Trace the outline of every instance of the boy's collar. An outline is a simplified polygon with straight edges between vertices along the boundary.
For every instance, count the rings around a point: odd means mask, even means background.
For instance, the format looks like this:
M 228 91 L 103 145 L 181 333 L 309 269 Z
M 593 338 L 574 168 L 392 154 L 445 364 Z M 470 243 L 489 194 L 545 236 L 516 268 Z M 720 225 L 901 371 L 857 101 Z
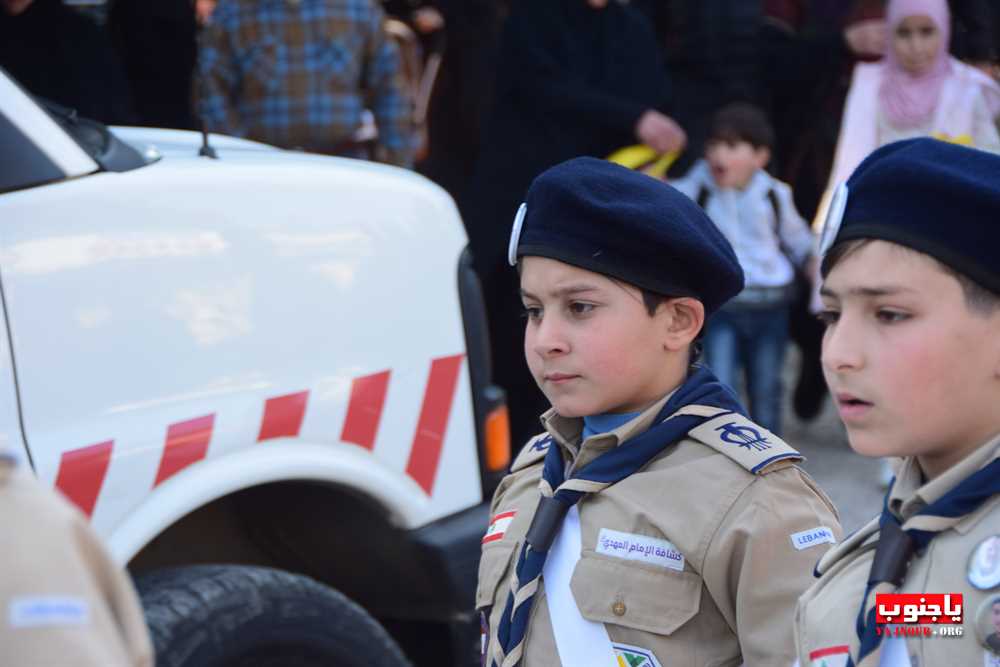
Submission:
M 627 423 L 641 414 L 641 411 L 631 411 L 633 412 L 611 413 L 606 413 L 595 415 L 583 416 L 584 425 L 583 432 L 584 437 L 586 437 L 609 432 Z
M 999 433 L 969 455 L 934 479 L 925 483 L 922 471 L 915 457 L 906 457 L 900 466 L 889 497 L 889 509 L 904 521 L 923 508 L 939 499 L 962 481 L 1000 456 L 1000 435 Z
M 653 424 L 659 412 L 681 385 L 677 386 L 660 399 L 629 421 L 613 430 L 595 435 L 582 442 L 583 418 L 569 418 L 559 415 L 553 407 L 543 414 L 541 418 L 543 425 L 556 442 L 569 455 L 566 460 L 573 460 L 575 468 L 588 463 L 601 453 L 619 445 L 649 429 Z

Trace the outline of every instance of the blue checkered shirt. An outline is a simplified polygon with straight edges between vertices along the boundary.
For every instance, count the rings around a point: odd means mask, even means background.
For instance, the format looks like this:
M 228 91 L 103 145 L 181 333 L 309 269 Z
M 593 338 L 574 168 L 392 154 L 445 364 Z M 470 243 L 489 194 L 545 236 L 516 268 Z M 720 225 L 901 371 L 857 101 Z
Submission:
M 377 0 L 221 0 L 201 38 L 197 88 L 198 108 L 208 129 L 286 147 L 333 154 L 357 154 L 358 148 L 353 139 L 367 107 L 373 112 L 378 130 L 376 155 L 387 162 L 410 167 L 413 150 L 412 107 L 404 85 L 399 50 L 383 30 L 384 15 Z

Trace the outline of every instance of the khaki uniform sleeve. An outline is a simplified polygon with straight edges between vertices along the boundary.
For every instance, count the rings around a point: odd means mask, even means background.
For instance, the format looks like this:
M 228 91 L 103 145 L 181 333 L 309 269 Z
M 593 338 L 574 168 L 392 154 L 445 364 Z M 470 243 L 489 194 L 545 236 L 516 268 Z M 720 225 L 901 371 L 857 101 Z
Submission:
M 741 495 L 726 514 L 709 546 L 703 570 L 705 583 L 724 617 L 738 636 L 746 665 L 787 667 L 795 661 L 795 647 L 792 628 L 797 599 L 814 581 L 813 570 L 818 560 L 830 547 L 829 532 L 838 541 L 841 537 L 841 528 L 835 508 L 805 473 L 795 466 L 789 466 L 759 476 Z M 808 535 L 828 537 L 809 540 Z
M 808 656 L 808 648 L 804 640 L 804 625 L 805 605 L 804 600 L 801 596 L 796 606 L 793 627 L 793 633 L 795 644 L 795 650 L 796 666 L 805 665 L 809 665 Z
M 154 661 L 152 645 L 137 595 L 126 573 L 113 562 L 82 514 L 59 495 L 43 487 L 27 472 L 19 472 L 0 485 L 0 518 L 4 532 L 5 553 L 0 586 L 0 665 L 63 664 L 75 667 L 151 667 Z

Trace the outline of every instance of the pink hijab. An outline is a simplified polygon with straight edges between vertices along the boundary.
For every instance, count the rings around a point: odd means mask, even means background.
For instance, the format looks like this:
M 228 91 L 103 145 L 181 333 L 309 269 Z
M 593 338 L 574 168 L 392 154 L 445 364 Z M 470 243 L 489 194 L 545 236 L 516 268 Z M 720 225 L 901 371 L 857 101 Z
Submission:
M 890 0 L 887 11 L 887 21 L 891 36 L 902 21 L 909 16 L 925 15 L 931 18 L 942 35 L 941 46 L 933 64 L 927 72 L 918 76 L 912 75 L 901 66 L 890 44 L 884 63 L 883 80 L 879 90 L 880 104 L 892 125 L 901 128 L 913 127 L 927 120 L 934 111 L 944 83 L 952 68 L 948 52 L 950 41 L 950 14 L 946 0 Z

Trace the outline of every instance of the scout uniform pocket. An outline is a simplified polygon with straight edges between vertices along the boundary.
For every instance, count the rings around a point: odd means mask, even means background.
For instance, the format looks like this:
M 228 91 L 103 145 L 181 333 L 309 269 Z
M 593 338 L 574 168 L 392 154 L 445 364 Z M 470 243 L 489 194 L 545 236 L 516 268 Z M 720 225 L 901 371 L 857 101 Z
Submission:
M 585 553 L 574 570 L 570 586 L 580 612 L 588 620 L 627 627 L 660 635 L 670 635 L 695 616 L 700 608 L 702 589 L 702 578 L 693 572 L 681 572 Z
M 476 594 L 476 608 L 480 609 L 494 603 L 496 591 L 501 581 L 507 579 L 503 576 L 508 573 L 512 556 L 516 552 L 518 544 L 513 542 L 509 544 L 500 542 L 495 545 L 489 546 L 483 549 L 479 565 L 478 578 L 478 584 Z

